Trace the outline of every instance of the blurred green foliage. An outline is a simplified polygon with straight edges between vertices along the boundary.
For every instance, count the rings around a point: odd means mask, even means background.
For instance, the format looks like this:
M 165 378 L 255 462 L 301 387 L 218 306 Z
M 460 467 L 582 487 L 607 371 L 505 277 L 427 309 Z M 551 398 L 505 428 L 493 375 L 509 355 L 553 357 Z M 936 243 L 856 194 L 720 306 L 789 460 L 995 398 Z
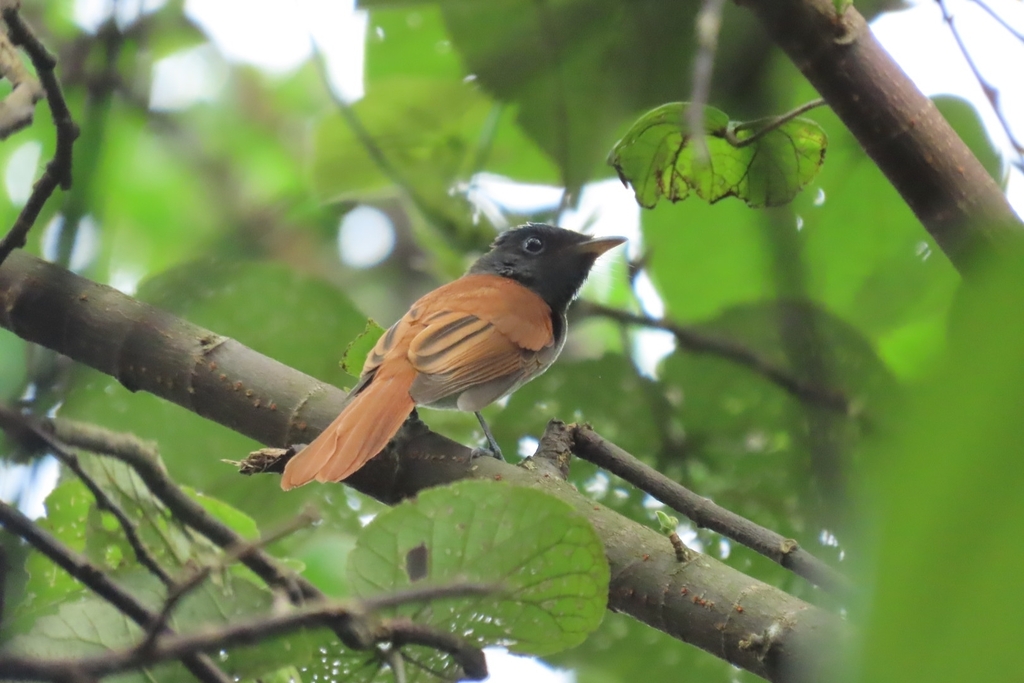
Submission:
M 629 311 L 658 305 L 633 293 L 649 278 L 669 319 L 741 345 L 793 378 L 842 393 L 853 408 L 847 415 L 799 398 L 762 375 L 720 356 L 679 351 L 653 359 L 639 332 L 604 320 L 576 320 L 562 359 L 547 373 L 487 413 L 499 441 L 528 453 L 550 417 L 591 422 L 600 433 L 699 492 L 833 560 L 879 593 L 847 608 L 865 621 L 863 680 L 1011 680 L 1017 578 L 1020 420 L 1019 302 L 999 295 L 1024 290 L 1011 280 L 966 297 L 956 335 L 947 331 L 961 281 L 951 265 L 834 114 L 824 107 L 807 114 L 829 136 L 826 164 L 789 206 L 760 212 L 731 197 L 712 206 L 692 200 L 643 211 L 632 265 L 619 253 L 602 266 L 584 295 Z M 603 162 L 615 141 L 651 107 L 688 98 L 697 2 L 594 0 L 463 2 L 367 1 L 365 96 L 350 107 L 334 102 L 311 60 L 283 77 L 234 63 L 216 96 L 178 111 L 151 111 L 148 105 L 154 63 L 210 40 L 174 1 L 121 28 L 110 22 L 93 36 L 73 24 L 70 0 L 25 3 L 25 14 L 59 58 L 58 72 L 83 133 L 76 149 L 75 188 L 51 200 L 30 237 L 30 250 L 53 257 L 60 242 L 93 252 L 82 271 L 335 385 L 354 383 L 338 364 L 370 316 L 387 327 L 419 294 L 457 275 L 494 235 L 493 214 L 467 191 L 481 172 L 568 188 L 570 204 L 587 184 L 616 176 Z M 150 396 L 131 394 L 108 376 L 66 365 L 0 330 L 0 398 L 90 421 L 157 441 L 171 474 L 248 530 L 268 530 L 312 500 L 326 523 L 275 543 L 272 549 L 301 563 L 307 576 L 330 595 L 349 596 L 355 589 L 344 570 L 361 529 L 382 506 L 340 486 L 311 486 L 283 495 L 272 477 L 239 478 L 221 459 L 240 459 L 255 443 Z M 610 614 L 590 638 L 551 661 L 574 669 L 582 682 L 712 680 L 753 680 L 725 663 L 623 617 Z M 727 4 L 710 102 L 737 119 L 779 114 L 816 96 L 742 8 Z M 129 552 L 80 485 L 65 480 L 49 498 L 47 525 L 80 550 L 143 584 Z M 55 634 L 87 597 L 65 576 L 32 554 L 26 570 L 10 579 L 19 618 L 5 621 L 0 639 L 17 638 L 36 613 L 52 620 Z M 394 224 L 394 246 L 380 264 L 357 268 L 338 257 L 338 224 L 360 203 L 380 208 Z M 820 593 L 769 561 L 701 529 L 692 538 L 728 564 L 809 600 L 827 602 Z M 0 165 L 26 186 L 53 152 L 53 125 L 41 113 L 33 126 L 0 145 Z M 576 462 L 571 480 L 594 498 L 644 523 L 654 524 L 651 501 L 616 479 Z M 946 98 L 941 109 L 998 180 L 1002 165 L 970 105 Z M 422 412 L 431 426 L 467 444 L 482 441 L 472 415 Z M 551 205 L 534 210 L 494 204 L 507 221 L 558 219 Z M 250 614 L 266 603 L 239 574 L 238 609 Z M 31 142 L 43 150 L 36 168 L 11 167 L 12 154 Z M 0 191 L 0 225 L 11 225 L 20 207 Z M 308 671 L 330 671 L 334 650 L 316 653 Z M 176 536 L 161 527 L 161 545 L 170 554 Z M 58 215 L 68 217 L 63 235 L 51 223 Z M 327 641 L 313 633 L 301 648 Z

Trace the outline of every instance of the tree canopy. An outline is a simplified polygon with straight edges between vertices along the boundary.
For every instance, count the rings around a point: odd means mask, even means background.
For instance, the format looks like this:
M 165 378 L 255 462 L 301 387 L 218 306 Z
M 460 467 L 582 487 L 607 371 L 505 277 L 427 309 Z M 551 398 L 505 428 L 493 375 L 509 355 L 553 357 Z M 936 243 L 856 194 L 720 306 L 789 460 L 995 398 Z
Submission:
M 186 2 L 123 4 L 92 31 L 74 20 L 76 2 L 1 2 L 0 71 L 3 75 L 0 226 L 14 226 L 0 250 L 0 450 L 0 576 L 0 679 L 257 680 L 448 680 L 485 673 L 478 648 L 495 644 L 572 671 L 579 683 L 778 680 L 921 681 L 1016 680 L 1021 523 L 1022 363 L 1020 226 L 1003 196 L 1007 167 L 970 104 L 952 97 L 923 98 L 865 27 L 881 4 L 756 0 L 747 3 L 589 0 L 362 0 L 366 93 L 354 101 L 337 90 L 325 46 L 283 75 L 229 60 Z M 571 313 L 565 352 L 547 373 L 483 412 L 512 464 L 468 458 L 483 436 L 472 414 L 421 410 L 386 451 L 349 482 L 281 491 L 278 474 L 288 445 L 306 443 L 336 415 L 375 339 L 423 293 L 460 275 L 502 230 L 529 220 L 631 234 L 631 246 L 602 259 Z M 181 106 L 157 105 L 154 75 L 174 60 L 192 65 L 178 87 L 211 78 L 216 87 Z M 17 511 L 54 476 L 61 473 L 34 522 Z

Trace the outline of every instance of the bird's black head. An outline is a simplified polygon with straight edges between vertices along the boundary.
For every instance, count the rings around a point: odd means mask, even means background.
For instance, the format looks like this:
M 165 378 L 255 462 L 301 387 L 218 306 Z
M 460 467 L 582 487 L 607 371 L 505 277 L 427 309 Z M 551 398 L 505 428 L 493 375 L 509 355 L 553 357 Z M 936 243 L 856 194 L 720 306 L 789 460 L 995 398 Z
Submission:
M 627 240 L 620 237 L 596 238 L 549 225 L 530 223 L 500 234 L 493 243 L 490 251 L 477 260 L 468 271 L 473 274 L 494 274 L 516 280 L 540 295 L 555 312 L 564 312 L 586 279 L 598 256 Z

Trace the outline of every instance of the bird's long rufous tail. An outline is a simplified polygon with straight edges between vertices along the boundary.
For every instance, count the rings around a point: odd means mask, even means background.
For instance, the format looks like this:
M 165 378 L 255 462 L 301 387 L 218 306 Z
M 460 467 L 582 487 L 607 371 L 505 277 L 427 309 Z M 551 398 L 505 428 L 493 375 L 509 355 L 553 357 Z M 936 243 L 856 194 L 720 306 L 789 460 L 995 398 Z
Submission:
M 415 406 L 409 391 L 416 374 L 412 366 L 405 363 L 393 370 L 386 364 L 382 365 L 367 386 L 351 400 L 335 420 L 315 439 L 286 464 L 281 481 L 282 488 L 286 490 L 306 484 L 315 479 L 320 482 L 336 482 L 346 479 L 382 450 L 397 432 Z

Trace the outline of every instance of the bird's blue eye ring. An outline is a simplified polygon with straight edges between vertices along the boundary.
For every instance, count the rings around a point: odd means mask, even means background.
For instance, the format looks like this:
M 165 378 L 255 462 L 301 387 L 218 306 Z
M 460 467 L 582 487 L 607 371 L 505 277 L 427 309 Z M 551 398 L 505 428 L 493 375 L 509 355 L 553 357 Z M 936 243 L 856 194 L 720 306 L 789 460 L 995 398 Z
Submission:
M 525 239 L 523 243 L 523 250 L 532 254 L 538 254 L 545 248 L 542 240 L 534 236 L 532 236 Z

